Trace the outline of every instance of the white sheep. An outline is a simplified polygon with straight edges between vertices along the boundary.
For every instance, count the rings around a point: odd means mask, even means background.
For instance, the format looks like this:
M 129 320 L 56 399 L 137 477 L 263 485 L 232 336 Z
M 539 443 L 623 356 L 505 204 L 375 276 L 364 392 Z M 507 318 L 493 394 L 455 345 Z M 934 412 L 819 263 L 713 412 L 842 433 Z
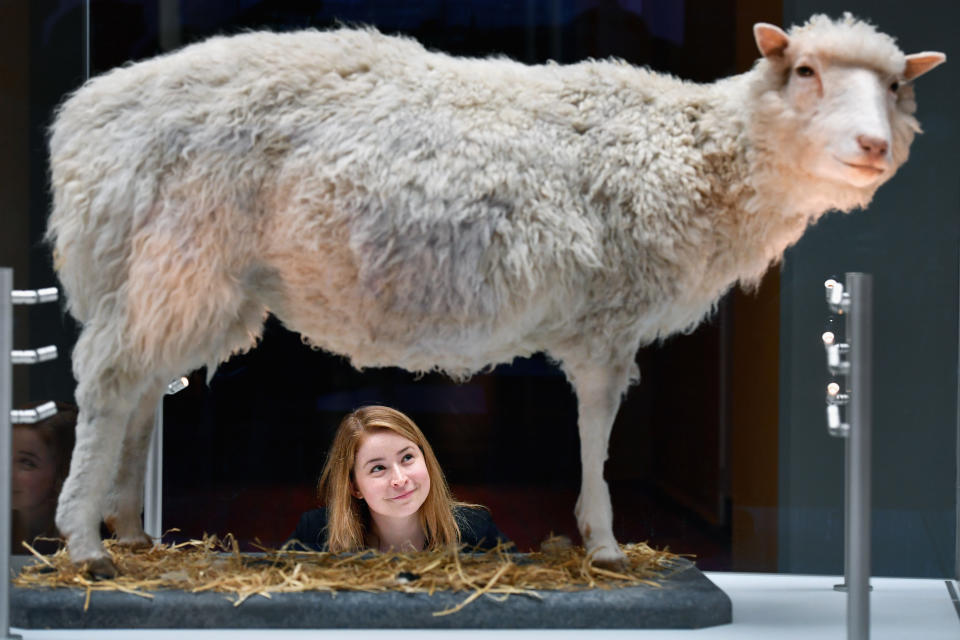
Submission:
M 413 371 L 441 370 L 459 379 L 497 363 L 543 351 L 561 365 L 578 397 L 583 479 L 575 514 L 585 543 L 601 564 L 621 563 L 603 469 L 611 427 L 622 396 L 638 374 L 633 358 L 641 345 L 695 327 L 736 282 L 751 286 L 825 210 L 863 207 L 904 161 L 918 126 L 911 80 L 945 60 L 939 52 L 905 56 L 890 37 L 847 15 L 836 22 L 819 15 L 789 33 L 762 23 L 753 28 L 762 57 L 749 72 L 702 86 L 612 60 L 529 66 L 505 59 L 464 59 L 428 51 L 415 41 L 366 30 L 250 34 L 216 38 L 91 79 L 61 106 L 50 139 L 54 204 L 48 232 L 70 311 L 83 325 L 73 357 L 80 411 L 77 444 L 56 517 L 73 559 L 98 576 L 116 572 L 100 543 L 96 527 L 102 516 L 124 545 L 150 544 L 140 521 L 144 461 L 156 405 L 168 379 L 254 347 L 268 309 L 317 348 L 348 356 L 356 368 L 397 365 Z

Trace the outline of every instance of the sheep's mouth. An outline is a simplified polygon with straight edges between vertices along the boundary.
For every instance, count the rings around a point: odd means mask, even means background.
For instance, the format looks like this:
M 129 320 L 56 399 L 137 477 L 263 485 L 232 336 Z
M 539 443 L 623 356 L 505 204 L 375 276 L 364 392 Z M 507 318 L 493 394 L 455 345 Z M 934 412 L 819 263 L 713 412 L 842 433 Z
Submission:
M 886 171 L 886 166 L 867 163 L 862 163 L 848 162 L 840 160 L 841 163 L 851 168 L 871 175 L 878 176 L 882 174 Z

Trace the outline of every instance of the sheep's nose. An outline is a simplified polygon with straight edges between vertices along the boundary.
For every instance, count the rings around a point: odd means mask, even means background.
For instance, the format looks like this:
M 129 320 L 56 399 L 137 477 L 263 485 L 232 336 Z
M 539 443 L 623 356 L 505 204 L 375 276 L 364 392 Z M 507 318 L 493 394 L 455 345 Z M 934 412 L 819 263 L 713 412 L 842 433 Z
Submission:
M 861 149 L 864 153 L 874 158 L 881 158 L 886 155 L 888 148 L 888 142 L 882 138 L 866 135 L 858 135 L 857 140 Z

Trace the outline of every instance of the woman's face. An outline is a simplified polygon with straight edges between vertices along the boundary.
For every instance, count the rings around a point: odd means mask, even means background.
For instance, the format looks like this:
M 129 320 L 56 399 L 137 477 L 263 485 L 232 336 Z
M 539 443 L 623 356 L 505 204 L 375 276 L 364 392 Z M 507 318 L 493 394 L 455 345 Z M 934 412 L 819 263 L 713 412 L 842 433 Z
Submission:
M 408 517 L 416 513 L 425 501 L 430 489 L 430 478 L 422 452 L 415 443 L 392 431 L 384 429 L 364 435 L 357 453 L 354 468 L 354 496 L 363 499 L 374 514 L 391 517 Z
M 52 452 L 34 429 L 23 427 L 13 428 L 12 509 L 17 510 L 30 510 L 55 500 L 57 496 L 56 477 L 56 461 Z

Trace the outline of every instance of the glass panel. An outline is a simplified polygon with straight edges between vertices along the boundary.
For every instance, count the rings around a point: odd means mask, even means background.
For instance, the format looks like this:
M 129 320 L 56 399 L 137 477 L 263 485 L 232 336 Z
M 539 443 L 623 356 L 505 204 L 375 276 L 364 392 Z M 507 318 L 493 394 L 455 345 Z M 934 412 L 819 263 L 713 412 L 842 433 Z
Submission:
M 874 278 L 873 535 L 873 571 L 875 575 L 942 577 L 954 575 L 956 521 L 957 338 L 958 192 L 956 171 L 947 160 L 955 154 L 948 141 L 958 134 L 950 122 L 951 70 L 944 66 L 917 80 L 918 117 L 928 134 L 915 138 L 909 161 L 890 182 L 882 186 L 866 211 L 827 215 L 784 258 L 780 374 L 780 571 L 836 574 L 842 570 L 843 538 L 843 442 L 826 436 L 823 399 L 828 374 L 819 341 L 827 313 L 823 300 L 823 280 L 852 270 L 872 273 Z M 943 48 L 949 40 L 948 30 L 917 21 L 904 6 L 881 6 L 864 1 L 846 5 L 855 15 L 866 15 L 882 29 L 896 35 L 898 45 L 907 53 Z M 787 23 L 826 9 L 829 3 L 793 2 L 785 16 Z
M 14 268 L 14 289 L 37 289 L 57 285 L 43 236 L 49 205 L 47 178 L 46 132 L 54 108 L 64 94 L 79 85 L 83 80 L 81 7 L 64 5 L 56 10 L 41 3 L 0 3 L 0 24 L 4 29 L 0 42 L 0 162 L 0 266 Z M 74 414 L 62 401 L 72 400 L 74 384 L 69 359 L 77 325 L 54 304 L 14 307 L 14 350 L 29 350 L 51 345 L 58 347 L 59 359 L 28 366 L 13 366 L 13 408 L 28 409 L 51 400 L 57 401 L 62 412 L 38 425 L 24 425 L 13 428 L 13 460 L 2 468 L 13 470 L 12 553 L 26 553 L 20 541 L 33 541 L 36 535 L 56 536 L 53 514 L 60 481 L 65 477 L 73 441 Z M 56 544 L 37 543 L 38 550 L 55 551 Z M 0 384 L 10 384 L 1 371 Z
M 700 568 L 813 573 L 842 572 L 842 443 L 827 437 L 822 400 L 826 374 L 819 339 L 826 314 L 821 285 L 825 277 L 856 269 L 874 273 L 877 292 L 874 491 L 874 574 L 939 577 L 954 572 L 956 530 L 958 185 L 950 159 L 959 142 L 952 115 L 959 83 L 948 65 L 918 82 L 919 118 L 930 134 L 917 138 L 909 162 L 863 213 L 827 216 L 786 255 L 783 270 L 770 270 L 756 293 L 735 292 L 722 301 L 715 316 L 694 333 L 641 349 L 636 358 L 643 380 L 626 395 L 614 428 L 607 468 L 619 541 L 643 540 L 697 557 Z M 354 370 L 343 358 L 310 349 L 271 316 L 257 349 L 230 359 L 213 372 L 192 372 L 190 388 L 165 400 L 164 524 L 181 529 L 170 540 L 232 532 L 244 543 L 281 544 L 303 511 L 316 505 L 315 484 L 334 429 L 344 413 L 364 403 L 385 403 L 409 413 L 428 435 L 458 499 L 489 505 L 499 526 L 526 551 L 554 532 L 579 540 L 573 513 L 580 478 L 576 399 L 559 368 L 540 355 L 506 364 L 459 384 L 437 373 L 418 377 L 397 369 Z M 756 55 L 751 28 L 755 20 L 791 24 L 828 7 L 818 3 L 597 0 L 344 1 L 306 2 L 261 1 L 94 0 L 90 16 L 90 68 L 94 75 L 214 36 L 264 28 L 279 31 L 360 23 L 415 38 L 431 49 L 467 56 L 504 55 L 530 64 L 613 57 L 695 81 L 709 81 L 748 69 Z M 4 66 L 1 129 L 10 153 L 3 155 L 1 262 L 16 267 L 16 287 L 40 287 L 54 282 L 50 256 L 42 241 L 48 208 L 46 136 L 55 106 L 84 79 L 83 2 L 2 3 L 0 23 L 16 26 L 0 44 Z M 905 50 L 943 49 L 958 8 L 941 9 L 942 20 L 920 19 L 907 5 L 878 6 L 859 0 L 851 7 L 894 35 Z M 15 404 L 72 397 L 74 385 L 66 358 L 16 373 Z M 78 329 L 66 314 L 18 310 L 16 345 L 56 343 L 68 355 Z

